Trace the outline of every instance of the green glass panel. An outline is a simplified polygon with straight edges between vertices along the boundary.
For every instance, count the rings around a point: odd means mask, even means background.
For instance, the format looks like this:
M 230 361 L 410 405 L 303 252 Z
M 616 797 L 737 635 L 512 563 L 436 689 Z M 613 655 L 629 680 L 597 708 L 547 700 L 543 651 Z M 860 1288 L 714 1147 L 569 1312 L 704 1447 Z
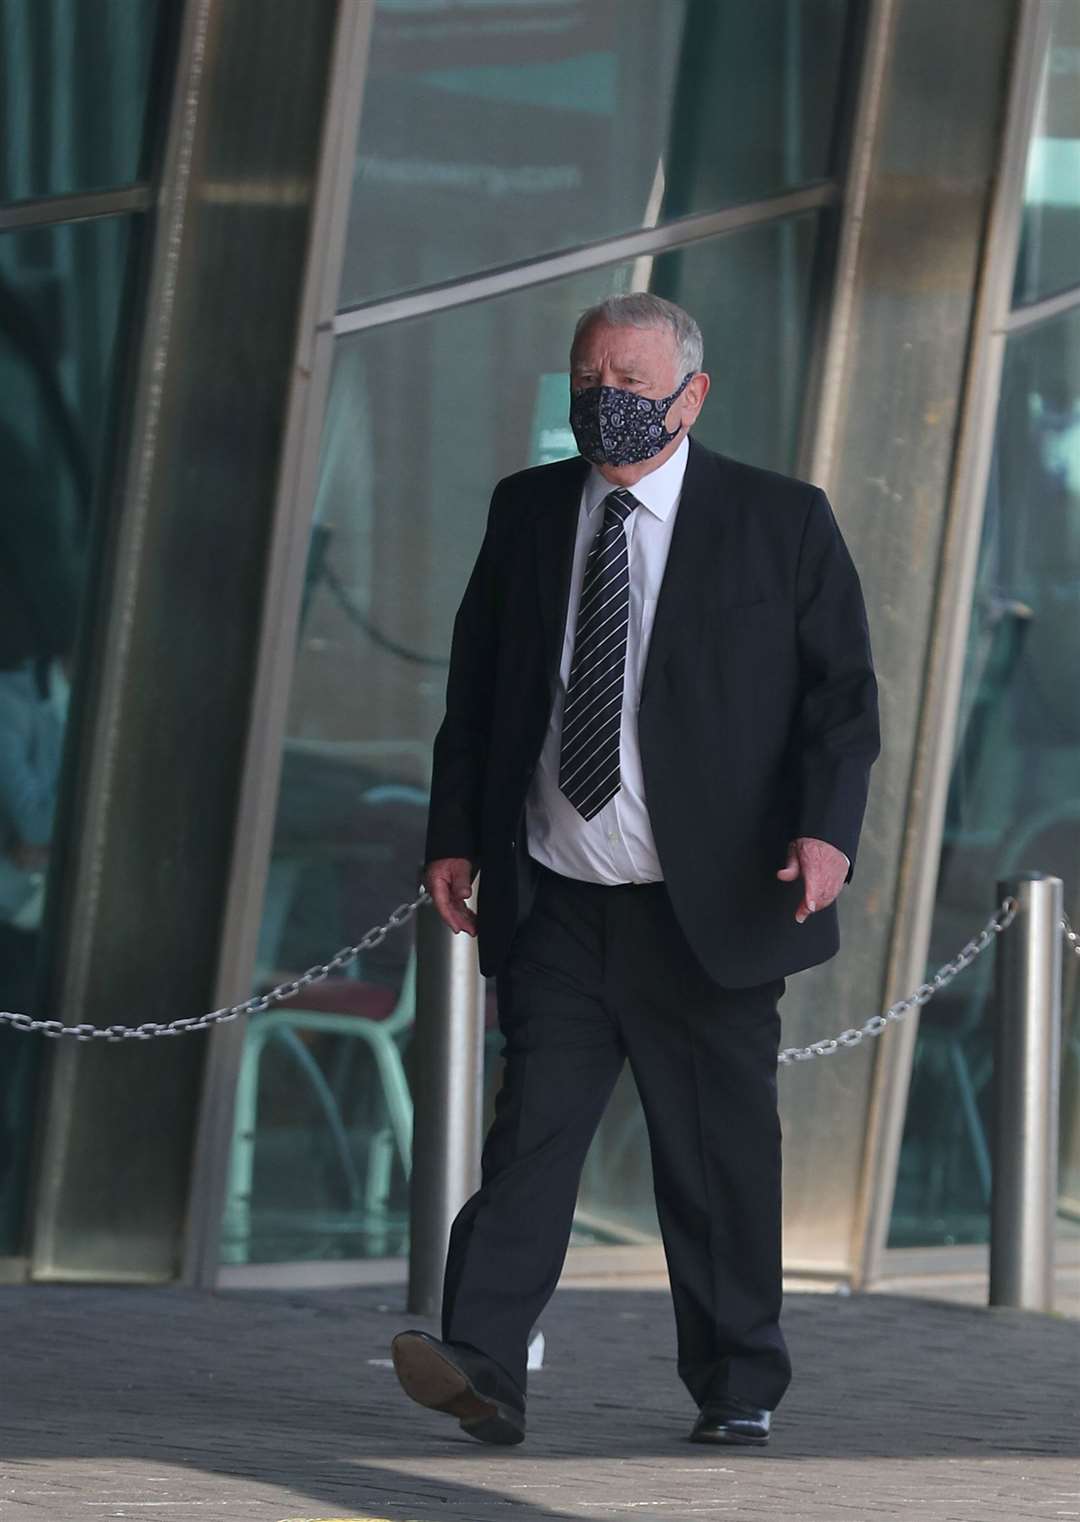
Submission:
M 1080 7 L 1075 0 L 1052 0 L 1050 37 L 1044 67 L 1043 85 L 1028 154 L 1020 244 L 1013 297 L 1014 306 L 1025 305 L 1080 284 Z
M 433 6 L 420 0 L 384 0 L 377 8 L 365 91 L 340 302 L 343 307 L 762 196 L 831 175 L 850 7 L 849 0 L 550 0 L 516 0 L 504 6 Z
M 154 44 L 165 5 L 159 0 L 0 0 L 0 203 L 129 184 L 140 177 Z
M 930 964 L 935 968 L 965 942 L 986 917 L 995 881 L 1023 870 L 1051 872 L 1064 878 L 1068 914 L 1080 918 L 1080 498 L 1080 314 L 1079 310 L 1008 341 L 933 921 Z M 992 962 L 986 956 L 925 1008 L 921 1017 L 891 1231 L 892 1245 L 986 1241 L 988 1236 L 990 1107 L 992 1066 Z M 1064 974 L 1065 1015 L 1060 1184 L 1063 1215 L 1080 1221 L 1080 959 L 1069 957 Z
M 575 452 L 567 424 L 567 348 L 582 308 L 612 292 L 648 286 L 689 304 L 702 324 L 714 387 L 696 433 L 704 442 L 779 469 L 793 468 L 810 329 L 812 277 L 823 226 L 810 216 L 691 247 L 650 262 L 616 266 L 340 339 L 328 411 L 302 626 L 293 679 L 269 885 L 264 906 L 256 987 L 260 990 L 350 943 L 415 891 L 423 850 L 432 738 L 441 719 L 451 623 L 482 535 L 491 490 L 501 475 Z M 226 1262 L 373 1256 L 403 1253 L 407 1240 L 407 1181 L 399 1118 L 408 1111 L 408 1045 L 412 1023 L 411 934 L 398 931 L 347 971 L 296 1003 L 311 1016 L 257 1016 L 249 1030 L 240 1085 L 223 1245 Z M 621 1093 L 587 1170 L 581 1229 L 606 1240 L 653 1229 L 643 1124 L 636 1100 Z M 490 1005 L 488 1103 L 497 1080 L 499 1042 Z
M 53 825 L 64 739 L 71 667 L 78 639 L 80 602 L 86 581 L 96 486 L 100 475 L 115 372 L 116 342 L 132 234 L 127 217 L 0 235 L 0 463 L 4 507 L 0 517 L 0 1009 L 36 1013 L 44 902 L 54 845 Z M 19 1242 L 40 1039 L 2 1030 L 0 1034 L 0 1256 L 16 1251 Z

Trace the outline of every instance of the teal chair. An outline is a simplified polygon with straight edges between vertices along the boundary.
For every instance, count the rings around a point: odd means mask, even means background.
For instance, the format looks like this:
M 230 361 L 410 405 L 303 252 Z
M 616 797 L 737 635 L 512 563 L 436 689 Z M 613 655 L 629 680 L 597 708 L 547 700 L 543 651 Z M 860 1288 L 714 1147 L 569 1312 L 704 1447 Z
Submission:
M 258 1129 L 261 1065 L 268 1046 L 275 1046 L 290 1059 L 312 1096 L 324 1125 L 341 1186 L 342 1210 L 337 1214 L 366 1235 L 371 1256 L 382 1256 L 388 1231 L 387 1204 L 395 1158 L 407 1178 L 411 1170 L 413 1110 L 401 1047 L 415 1020 L 415 950 L 409 956 L 401 989 L 387 1013 L 381 996 L 389 993 L 351 978 L 327 979 L 298 995 L 305 1004 L 273 1008 L 252 1019 L 246 1036 L 237 1085 L 223 1234 L 227 1262 L 249 1262 L 253 1222 L 253 1186 Z M 363 1044 L 370 1052 L 379 1081 L 379 1096 L 385 1112 L 385 1123 L 366 1134 L 364 1167 L 358 1166 L 342 1111 L 342 1089 L 331 1084 L 303 1037 L 311 1034 L 335 1036 Z
M 223 1226 L 223 1258 L 229 1262 L 250 1262 L 255 1223 L 254 1186 L 263 1062 L 269 1048 L 287 1060 L 317 1118 L 316 1132 L 327 1156 L 337 1202 L 334 1208 L 259 1209 L 259 1228 L 280 1226 L 289 1237 L 363 1235 L 366 1255 L 383 1256 L 391 1235 L 390 1199 L 395 1169 L 407 1179 L 410 1173 L 413 1112 L 403 1055 L 415 1019 L 416 951 L 411 946 L 400 977 L 395 977 L 391 942 L 367 964 L 357 958 L 338 975 L 313 984 L 291 1000 L 253 1017 L 248 1024 L 235 1097 L 233 1134 Z M 325 884 L 332 869 L 337 885 L 327 944 L 336 936 L 357 937 L 382 910 L 381 894 L 402 898 L 419 848 L 407 823 L 427 802 L 427 794 L 411 784 L 381 783 L 365 788 L 347 824 L 329 840 L 325 828 L 312 832 L 271 864 L 257 958 L 256 987 L 266 987 L 288 972 L 304 943 L 288 936 L 290 916 L 313 871 Z M 357 1096 L 354 1075 L 358 1047 L 368 1053 L 376 1081 L 360 1096 L 374 1105 L 374 1118 L 359 1138 L 346 1119 Z M 335 1037 L 337 1050 L 323 1063 L 312 1042 Z

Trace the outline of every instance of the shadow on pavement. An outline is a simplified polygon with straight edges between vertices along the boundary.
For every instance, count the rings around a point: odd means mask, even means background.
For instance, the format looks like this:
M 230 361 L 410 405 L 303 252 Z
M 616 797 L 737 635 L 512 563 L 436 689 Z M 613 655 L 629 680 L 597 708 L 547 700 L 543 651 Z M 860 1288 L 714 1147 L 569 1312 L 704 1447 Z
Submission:
M 529 1437 L 523 1447 L 499 1451 L 472 1443 L 451 1420 L 408 1403 L 385 1362 L 392 1332 L 414 1322 L 401 1309 L 401 1290 L 201 1295 L 171 1290 L 24 1287 L 0 1289 L 0 1504 L 28 1500 L 42 1517 L 83 1515 L 72 1499 L 94 1493 L 95 1515 L 158 1516 L 293 1518 L 481 1519 L 514 1509 L 527 1522 L 549 1522 L 645 1506 L 650 1517 L 685 1516 L 733 1485 L 793 1484 L 794 1470 L 832 1464 L 869 1482 L 875 1460 L 1075 1459 L 1080 1453 L 1080 1322 L 887 1297 L 790 1296 L 784 1320 L 797 1372 L 768 1450 L 705 1449 L 685 1443 L 694 1408 L 674 1375 L 671 1303 L 662 1291 L 563 1290 L 544 1317 L 549 1364 L 530 1381 Z

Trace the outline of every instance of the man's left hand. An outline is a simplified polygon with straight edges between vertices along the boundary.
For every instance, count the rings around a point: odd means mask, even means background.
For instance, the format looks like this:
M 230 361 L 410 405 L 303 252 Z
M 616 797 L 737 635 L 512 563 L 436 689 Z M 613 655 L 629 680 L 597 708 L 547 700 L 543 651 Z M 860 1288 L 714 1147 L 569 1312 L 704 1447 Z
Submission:
M 845 854 L 831 844 L 814 838 L 801 837 L 790 843 L 787 864 L 776 874 L 780 881 L 791 882 L 802 876 L 804 888 L 803 899 L 795 915 L 796 920 L 800 925 L 813 913 L 820 911 L 835 901 L 844 885 L 849 867 L 849 861 Z

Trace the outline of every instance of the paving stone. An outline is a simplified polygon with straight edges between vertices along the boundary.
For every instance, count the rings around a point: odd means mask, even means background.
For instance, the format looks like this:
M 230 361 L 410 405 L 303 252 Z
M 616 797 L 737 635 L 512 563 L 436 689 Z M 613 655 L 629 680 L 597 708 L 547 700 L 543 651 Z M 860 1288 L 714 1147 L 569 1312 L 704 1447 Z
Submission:
M 201 1295 L 182 1291 L 37 1286 L 0 1288 L 0 1517 L 59 1522 L 105 1518 L 317 1522 L 570 1522 L 570 1518 L 694 1522 L 729 1518 L 816 1522 L 885 1517 L 912 1522 L 1014 1522 L 1080 1516 L 1080 1323 L 1061 1318 L 886 1296 L 789 1295 L 784 1319 L 797 1373 L 766 1450 L 715 1450 L 686 1443 L 693 1407 L 674 1375 L 671 1303 L 663 1290 L 562 1288 L 544 1317 L 547 1364 L 530 1378 L 529 1439 L 519 1448 L 498 1451 L 472 1443 L 451 1420 L 408 1403 L 386 1363 L 389 1339 L 403 1324 L 431 1325 L 403 1313 L 401 1289 Z

